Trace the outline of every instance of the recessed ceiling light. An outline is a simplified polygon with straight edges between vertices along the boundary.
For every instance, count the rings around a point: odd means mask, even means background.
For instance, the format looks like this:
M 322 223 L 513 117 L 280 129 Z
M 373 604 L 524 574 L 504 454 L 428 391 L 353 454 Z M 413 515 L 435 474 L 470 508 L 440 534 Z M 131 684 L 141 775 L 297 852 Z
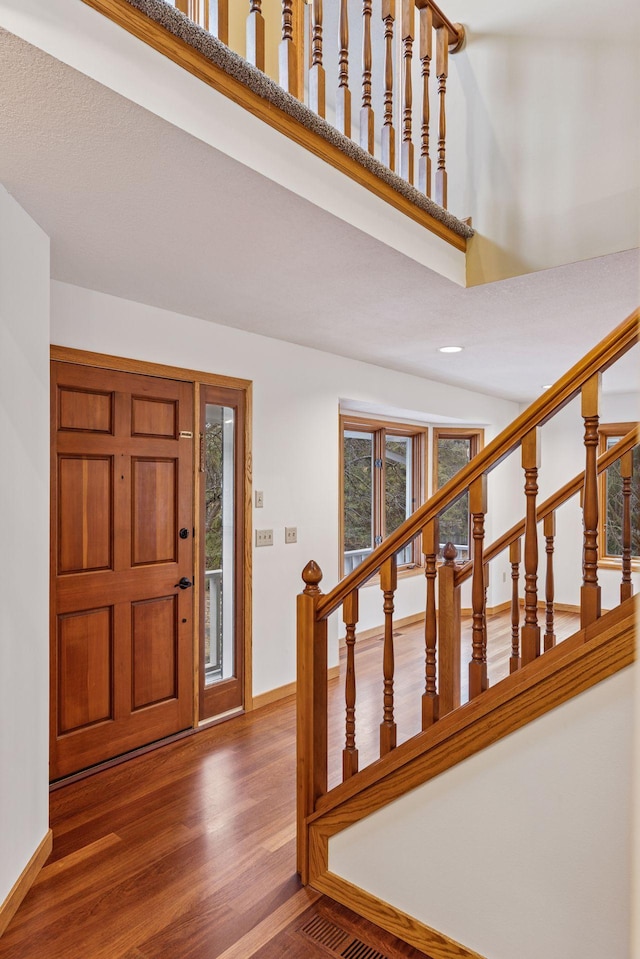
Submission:
M 456 353 L 461 352 L 463 348 L 459 346 L 446 346 L 439 348 L 439 352 L 446 353 Z

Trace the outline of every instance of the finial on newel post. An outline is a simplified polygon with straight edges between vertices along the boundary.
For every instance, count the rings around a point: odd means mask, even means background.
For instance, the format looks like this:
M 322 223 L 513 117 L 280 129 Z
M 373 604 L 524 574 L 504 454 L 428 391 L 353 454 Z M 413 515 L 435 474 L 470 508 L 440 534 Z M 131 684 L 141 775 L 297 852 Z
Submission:
M 320 592 L 319 585 L 323 577 L 322 570 L 315 561 L 311 560 L 305 567 L 302 572 L 302 578 L 305 584 L 305 588 L 303 592 L 307 595 L 318 595 Z
M 447 542 L 442 551 L 442 554 L 445 564 L 449 566 L 454 565 L 458 554 L 458 552 L 455 546 L 452 542 Z

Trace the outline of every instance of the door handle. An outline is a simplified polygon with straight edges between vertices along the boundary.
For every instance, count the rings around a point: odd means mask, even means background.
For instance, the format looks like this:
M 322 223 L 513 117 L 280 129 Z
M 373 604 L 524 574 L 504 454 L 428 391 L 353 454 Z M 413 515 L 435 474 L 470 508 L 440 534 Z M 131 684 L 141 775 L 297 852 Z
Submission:
M 176 584 L 174 588 L 187 589 L 193 586 L 193 583 L 186 577 L 182 577 L 180 581 Z

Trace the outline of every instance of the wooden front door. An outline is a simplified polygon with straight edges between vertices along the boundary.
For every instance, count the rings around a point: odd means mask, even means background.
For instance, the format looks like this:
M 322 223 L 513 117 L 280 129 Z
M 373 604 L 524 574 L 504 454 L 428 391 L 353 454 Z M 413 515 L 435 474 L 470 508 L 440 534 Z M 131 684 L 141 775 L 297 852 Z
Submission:
M 179 381 L 54 362 L 52 366 L 52 478 L 51 779 L 56 779 L 193 726 L 193 459 L 193 385 Z

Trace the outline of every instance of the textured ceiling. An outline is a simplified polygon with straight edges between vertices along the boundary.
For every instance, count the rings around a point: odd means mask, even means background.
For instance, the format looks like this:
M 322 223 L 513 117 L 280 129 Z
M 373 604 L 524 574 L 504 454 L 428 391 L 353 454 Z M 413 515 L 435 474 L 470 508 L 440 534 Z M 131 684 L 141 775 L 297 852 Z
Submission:
M 52 238 L 52 277 L 67 282 L 258 333 L 517 400 L 533 398 L 638 305 L 638 251 L 630 251 L 465 290 L 438 275 L 8 33 L 0 31 L 0 181 Z M 635 363 L 631 360 L 607 379 L 609 387 L 619 391 L 638 387 Z M 441 355 L 436 348 L 453 342 L 465 348 L 459 355 Z

